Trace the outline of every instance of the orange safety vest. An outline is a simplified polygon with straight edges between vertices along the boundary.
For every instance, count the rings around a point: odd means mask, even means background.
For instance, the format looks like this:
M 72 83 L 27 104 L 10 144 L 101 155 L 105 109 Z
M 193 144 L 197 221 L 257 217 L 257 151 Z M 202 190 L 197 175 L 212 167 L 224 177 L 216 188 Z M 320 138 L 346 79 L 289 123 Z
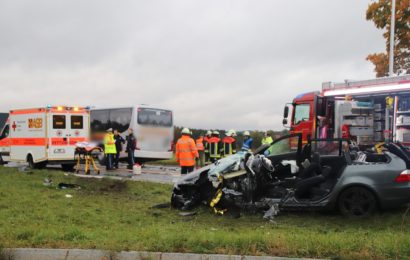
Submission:
M 203 151 L 204 149 L 203 138 L 199 138 L 197 139 L 196 140 L 196 146 L 198 151 Z
M 177 162 L 179 162 L 180 166 L 194 166 L 195 164 L 195 158 L 199 157 L 197 149 L 194 140 L 190 137 L 186 135 L 184 135 L 177 141 L 176 148 L 176 158 Z

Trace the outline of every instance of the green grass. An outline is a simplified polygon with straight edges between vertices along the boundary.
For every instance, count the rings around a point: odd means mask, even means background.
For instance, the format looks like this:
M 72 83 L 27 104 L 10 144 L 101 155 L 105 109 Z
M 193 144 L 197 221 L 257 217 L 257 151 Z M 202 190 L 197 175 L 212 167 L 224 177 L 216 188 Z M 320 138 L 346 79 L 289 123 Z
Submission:
M 337 214 L 309 213 L 282 213 L 276 219 L 276 223 L 265 222 L 260 215 L 247 215 L 237 219 L 227 216 L 216 216 L 206 207 L 199 208 L 196 217 L 183 217 L 178 215 L 178 211 L 167 208 L 163 209 L 150 209 L 151 206 L 169 201 L 172 186 L 140 182 L 75 178 L 55 171 L 35 171 L 31 174 L 23 173 L 13 169 L 0 167 L 0 244 L 4 247 L 81 248 L 94 248 L 110 250 L 138 250 L 180 252 L 269 255 L 297 257 L 372 258 L 410 258 L 410 216 L 404 214 L 405 209 L 377 215 L 369 219 L 361 220 L 349 220 Z M 45 187 L 42 183 L 46 176 L 51 176 L 55 184 L 62 182 L 76 183 L 82 186 L 82 190 L 59 190 L 54 187 Z M 72 194 L 73 198 L 66 198 L 65 194 Z

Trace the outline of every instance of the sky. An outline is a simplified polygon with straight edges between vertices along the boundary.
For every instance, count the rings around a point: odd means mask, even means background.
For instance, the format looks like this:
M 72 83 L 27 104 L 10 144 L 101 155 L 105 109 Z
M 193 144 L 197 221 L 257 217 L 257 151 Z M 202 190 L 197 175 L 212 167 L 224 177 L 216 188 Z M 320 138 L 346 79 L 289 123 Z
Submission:
M 0 5 L 0 112 L 11 109 L 55 105 L 108 107 L 145 104 L 174 110 L 175 125 L 194 128 L 252 130 L 282 129 L 283 106 L 299 93 L 320 90 L 322 82 L 374 78 L 373 65 L 365 59 L 368 54 L 385 51 L 385 43 L 381 31 L 376 29 L 372 22 L 366 21 L 365 15 L 369 0 L 295 0 L 291 1 L 267 0 L 126 0 L 116 1 L 94 0 L 77 1 L 69 0 L 1 0 Z

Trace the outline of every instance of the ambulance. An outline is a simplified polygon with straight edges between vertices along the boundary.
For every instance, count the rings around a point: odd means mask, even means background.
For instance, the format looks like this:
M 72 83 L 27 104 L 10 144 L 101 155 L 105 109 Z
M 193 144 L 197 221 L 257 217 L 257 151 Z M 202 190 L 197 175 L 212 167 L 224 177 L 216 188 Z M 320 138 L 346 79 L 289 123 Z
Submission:
M 77 142 L 89 141 L 89 128 L 90 120 L 88 107 L 48 106 L 29 109 L 18 109 L 9 111 L 9 114 L 5 124 L 2 128 L 0 133 L 0 164 L 11 162 L 27 162 L 30 168 L 43 168 L 48 164 L 60 164 L 64 170 L 72 170 L 75 164 L 75 146 Z

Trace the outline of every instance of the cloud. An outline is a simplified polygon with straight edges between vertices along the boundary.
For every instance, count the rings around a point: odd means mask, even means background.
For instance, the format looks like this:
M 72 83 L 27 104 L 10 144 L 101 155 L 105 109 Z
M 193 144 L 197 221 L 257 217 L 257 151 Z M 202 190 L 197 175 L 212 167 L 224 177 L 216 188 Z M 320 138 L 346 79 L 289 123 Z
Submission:
M 365 20 L 365 11 L 369 2 L 352 0 L 328 1 L 324 0 L 310 1 L 203 1 L 87 1 L 83 2 L 42 0 L 38 1 L 1 1 L 0 6 L 0 29 L 2 36 L 0 43 L 0 88 L 2 99 L 0 110 L 49 104 L 120 106 L 144 103 L 167 107 L 174 110 L 176 124 L 195 128 L 280 129 L 283 106 L 299 93 L 320 89 L 322 81 L 341 81 L 345 79 L 361 79 L 374 77 L 373 68 L 365 59 L 367 54 L 384 50 L 384 41 L 380 31 L 376 30 L 371 23 Z

